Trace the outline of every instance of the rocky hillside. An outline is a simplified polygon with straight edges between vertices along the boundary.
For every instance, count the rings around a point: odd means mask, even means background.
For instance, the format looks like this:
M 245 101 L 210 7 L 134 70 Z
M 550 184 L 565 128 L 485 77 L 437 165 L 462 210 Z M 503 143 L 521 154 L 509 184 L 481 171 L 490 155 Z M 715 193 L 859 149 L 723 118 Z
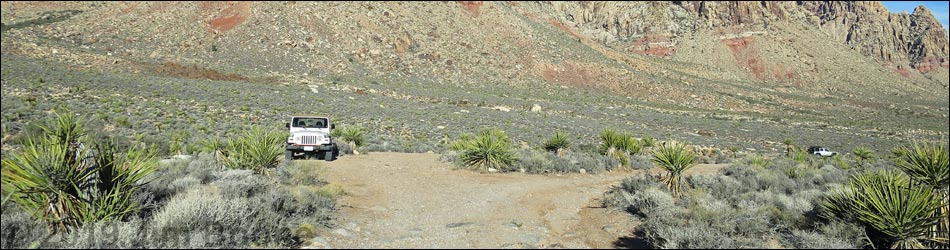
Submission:
M 2 2 L 3 53 L 68 61 L 82 67 L 195 78 L 226 79 L 290 84 L 343 81 L 401 81 L 483 87 L 531 88 L 539 84 L 619 93 L 651 108 L 745 114 L 786 112 L 792 115 L 821 116 L 822 111 L 871 113 L 908 108 L 914 113 L 945 118 L 948 89 L 948 47 L 946 31 L 923 6 L 911 14 L 891 14 L 878 2 L 500 2 L 461 1 L 447 2 Z M 911 102 L 939 103 L 935 107 Z M 907 107 L 895 107 L 894 103 L 906 103 Z

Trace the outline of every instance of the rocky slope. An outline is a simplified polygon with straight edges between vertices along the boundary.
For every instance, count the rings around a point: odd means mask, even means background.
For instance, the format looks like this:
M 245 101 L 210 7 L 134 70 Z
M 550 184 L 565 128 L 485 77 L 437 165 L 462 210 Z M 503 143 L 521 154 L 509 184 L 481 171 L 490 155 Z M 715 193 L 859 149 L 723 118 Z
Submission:
M 614 92 L 656 107 L 717 112 L 813 114 L 825 111 L 875 113 L 894 103 L 921 100 L 945 105 L 948 92 L 947 33 L 923 7 L 911 14 L 889 13 L 879 2 L 500 2 L 463 1 L 452 2 L 3 2 L 3 53 L 70 61 L 82 67 L 198 78 L 247 80 L 264 82 L 295 83 L 343 81 L 395 81 L 487 87 L 493 86 L 531 88 L 539 84 Z M 943 112 L 938 105 L 918 112 Z

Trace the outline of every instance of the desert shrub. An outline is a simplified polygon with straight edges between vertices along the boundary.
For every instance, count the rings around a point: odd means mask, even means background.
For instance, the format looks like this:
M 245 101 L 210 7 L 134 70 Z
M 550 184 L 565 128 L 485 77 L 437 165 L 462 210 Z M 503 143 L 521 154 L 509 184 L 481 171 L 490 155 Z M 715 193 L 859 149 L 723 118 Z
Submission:
M 649 175 L 641 173 L 622 180 L 620 186 L 614 186 L 606 193 L 603 201 L 603 205 L 610 208 L 624 210 L 631 210 L 630 206 L 633 205 L 633 196 L 644 190 L 663 187 L 659 183 L 661 177 L 657 175 Z
M 523 170 L 528 173 L 536 174 L 555 173 L 574 173 L 579 172 L 583 168 L 587 171 L 594 171 L 587 165 L 582 165 L 578 159 L 585 157 L 577 154 L 565 153 L 560 157 L 553 153 L 549 152 L 543 152 L 535 150 L 525 149 L 527 150 L 519 150 L 515 151 L 516 159 L 511 168 L 516 169 Z
M 570 142 L 565 134 L 557 130 L 552 136 L 552 137 L 543 143 L 543 148 L 548 151 L 559 153 L 563 150 L 569 148 Z
M 630 159 L 630 155 L 642 153 L 642 143 L 638 140 L 627 133 L 620 133 L 610 129 L 603 129 L 600 134 L 600 144 L 598 147 L 598 153 L 605 156 L 616 159 L 620 162 L 620 168 L 628 168 L 631 164 Z
M 812 158 L 811 157 L 808 153 L 807 151 L 799 149 L 793 149 L 793 150 L 790 154 L 790 158 L 794 161 L 800 163 L 809 163 Z
M 817 245 L 833 247 L 862 246 L 863 232 L 836 221 L 829 221 L 817 216 L 818 204 L 822 198 L 825 190 L 847 180 L 850 172 L 832 167 L 817 169 L 788 158 L 782 158 L 770 163 L 770 168 L 751 167 L 747 162 L 738 162 L 721 170 L 719 175 L 690 175 L 684 179 L 694 188 L 677 198 L 665 192 L 666 188 L 657 188 L 657 180 L 661 177 L 643 175 L 626 179 L 617 187 L 613 188 L 605 194 L 604 203 L 608 207 L 624 209 L 642 218 L 641 228 L 645 239 L 652 247 L 663 248 L 709 247 L 716 248 L 754 248 L 775 247 L 763 239 L 776 238 L 784 247 L 799 246 L 815 239 Z M 787 172 L 794 168 L 797 173 L 790 176 Z
M 853 249 L 857 248 L 848 241 L 833 237 L 813 231 L 793 230 L 792 231 L 789 236 L 783 238 L 785 244 L 797 249 Z
M 155 214 L 150 224 L 150 231 L 147 237 L 150 247 L 165 248 L 171 247 L 194 248 L 222 247 L 227 248 L 245 248 L 251 246 L 291 246 L 295 243 L 289 229 L 283 225 L 286 220 L 272 210 L 256 208 L 254 203 L 243 197 L 228 198 L 209 188 L 196 188 L 175 196 L 162 210 Z
M 254 127 L 244 132 L 240 137 L 229 139 L 220 152 L 219 156 L 219 160 L 226 166 L 233 169 L 249 169 L 261 174 L 267 174 L 268 170 L 276 167 L 284 153 L 284 145 L 286 137 L 281 132 L 270 130 L 266 130 L 259 127 Z
M 288 188 L 282 187 L 269 189 L 267 192 L 248 198 L 254 204 L 260 204 L 260 209 L 270 210 L 277 214 L 278 216 L 287 220 L 285 227 L 293 229 L 303 224 L 318 225 L 327 225 L 332 218 L 336 209 L 336 202 L 333 194 L 326 193 L 323 188 L 311 187 Z
M 266 193 L 273 186 L 274 181 L 267 177 L 255 174 L 250 170 L 230 170 L 217 173 L 215 181 L 210 184 L 218 188 L 219 194 L 227 198 L 245 198 L 254 196 L 262 193 Z
M 351 149 L 355 152 L 357 152 L 358 147 L 364 146 L 365 142 L 366 132 L 364 128 L 357 126 L 348 126 L 340 130 L 338 138 L 343 141 L 348 143 Z
M 876 157 L 873 151 L 865 147 L 856 147 L 852 152 L 858 160 L 859 165 L 863 165 L 868 161 Z
M 851 169 L 851 165 L 843 156 L 839 155 L 836 155 L 832 156 L 832 161 L 834 165 L 835 166 L 841 169 Z
M 652 157 L 643 155 L 634 155 L 630 156 L 630 166 L 632 169 L 647 170 L 656 167 L 656 165 L 653 161 Z
M 495 169 L 502 171 L 510 170 L 509 168 L 516 160 L 511 148 L 511 143 L 509 137 L 501 130 L 495 128 L 490 130 L 483 130 L 469 141 L 465 141 L 465 136 L 457 142 L 453 143 L 454 147 L 458 147 L 462 148 L 459 158 L 461 165 L 471 168 L 488 170 Z
M 175 194 L 188 189 L 198 184 L 206 184 L 211 182 L 215 178 L 213 173 L 225 169 L 216 163 L 215 156 L 210 153 L 200 153 L 197 157 L 165 160 L 161 161 L 153 174 L 143 180 L 146 182 L 144 189 L 151 197 L 150 198 L 159 205 Z
M 760 168 L 767 168 L 769 167 L 771 163 L 771 159 L 767 157 L 755 154 L 751 154 L 750 156 L 745 159 L 745 164 L 755 167 Z
M 48 240 L 49 234 L 45 225 L 26 212 L 22 211 L 12 203 L 5 203 L 0 211 L 0 223 L 2 223 L 2 227 L 0 227 L 0 248 L 7 249 L 20 249 L 46 247 L 50 247 Z
M 696 165 L 695 160 L 695 155 L 687 149 L 685 145 L 674 141 L 660 146 L 654 150 L 654 156 L 653 161 L 660 167 L 666 171 L 666 175 L 662 180 L 674 196 L 680 195 L 684 189 L 688 189 L 688 184 L 684 180 L 682 174 L 684 171 Z
M 324 167 L 314 162 L 306 162 L 294 161 L 280 166 L 277 171 L 277 176 L 281 183 L 285 185 L 298 185 L 321 186 L 328 184 L 319 177 L 324 172 Z
M 63 248 L 84 249 L 125 249 L 144 248 L 149 246 L 145 239 L 145 223 L 136 218 L 126 222 L 120 221 L 105 221 L 86 224 L 74 231 L 64 236 L 59 246 Z
M 687 177 L 687 179 L 691 186 L 697 189 L 703 190 L 711 194 L 720 199 L 728 199 L 750 191 L 750 189 L 741 182 L 732 176 L 720 175 L 691 175 Z
M 89 142 L 83 117 L 77 117 L 67 114 L 56 113 L 56 118 L 43 127 L 44 135 L 39 137 L 39 141 L 28 141 L 21 152 L 17 152 L 3 159 L 2 186 L 3 192 L 9 194 L 11 200 L 33 215 L 47 223 L 51 230 L 64 232 L 88 222 L 119 219 L 134 213 L 139 209 L 139 205 L 133 197 L 142 186 L 141 180 L 153 172 L 155 165 L 151 155 L 142 150 L 133 147 L 123 152 L 116 148 L 114 141 L 109 140 Z M 87 143 L 93 148 L 86 148 Z
M 606 157 L 594 154 L 590 154 L 578 152 L 572 152 L 567 154 L 564 158 L 571 163 L 578 166 L 578 170 L 583 169 L 587 172 L 592 174 L 601 173 L 609 170 L 611 166 L 617 166 L 614 164 L 609 164 Z

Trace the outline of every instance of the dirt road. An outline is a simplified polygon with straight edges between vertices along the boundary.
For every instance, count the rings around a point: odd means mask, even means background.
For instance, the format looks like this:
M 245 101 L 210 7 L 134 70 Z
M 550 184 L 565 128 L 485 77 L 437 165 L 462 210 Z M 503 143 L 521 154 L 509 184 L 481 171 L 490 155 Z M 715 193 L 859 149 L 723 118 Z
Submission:
M 586 248 L 613 248 L 619 245 L 637 244 L 632 232 L 637 224 L 636 220 L 624 212 L 610 212 L 600 206 L 599 200 L 608 189 L 633 172 L 614 172 L 598 174 L 532 175 L 517 173 L 483 174 L 468 170 L 453 168 L 449 163 L 438 161 L 438 154 L 371 153 L 360 155 L 348 155 L 331 162 L 318 162 L 327 169 L 323 176 L 328 182 L 342 186 L 346 193 L 339 201 L 342 214 L 337 228 L 323 230 L 308 248 Z M 707 170 L 699 166 L 697 170 Z

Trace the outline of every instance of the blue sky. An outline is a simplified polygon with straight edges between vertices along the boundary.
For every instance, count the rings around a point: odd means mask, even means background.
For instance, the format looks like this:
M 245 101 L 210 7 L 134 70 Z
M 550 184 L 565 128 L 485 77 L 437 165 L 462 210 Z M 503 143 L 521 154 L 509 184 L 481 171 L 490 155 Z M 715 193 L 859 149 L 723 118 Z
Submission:
M 907 2 L 889 1 L 881 1 L 888 9 L 892 13 L 905 11 L 908 13 L 912 13 L 915 8 L 920 5 L 923 5 L 929 9 L 940 23 L 942 24 L 945 30 L 947 30 L 950 22 L 948 22 L 948 5 L 950 5 L 947 1 L 911 1 Z

